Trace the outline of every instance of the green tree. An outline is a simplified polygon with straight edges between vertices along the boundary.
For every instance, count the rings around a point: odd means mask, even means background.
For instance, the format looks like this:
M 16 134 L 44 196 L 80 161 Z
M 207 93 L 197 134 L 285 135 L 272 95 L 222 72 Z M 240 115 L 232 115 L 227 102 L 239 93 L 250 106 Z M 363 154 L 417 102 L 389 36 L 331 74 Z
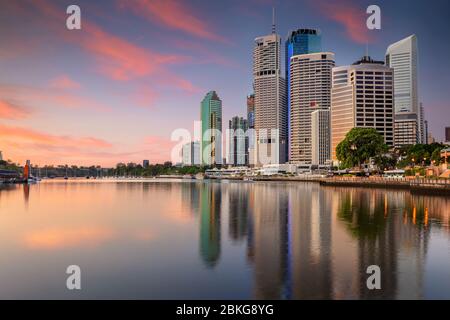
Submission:
M 374 128 L 352 128 L 347 134 L 345 138 L 336 148 L 336 154 L 338 159 L 344 167 L 350 167 L 361 166 L 361 164 L 369 162 L 369 158 L 380 157 L 388 151 L 388 147 L 384 142 L 384 138 Z

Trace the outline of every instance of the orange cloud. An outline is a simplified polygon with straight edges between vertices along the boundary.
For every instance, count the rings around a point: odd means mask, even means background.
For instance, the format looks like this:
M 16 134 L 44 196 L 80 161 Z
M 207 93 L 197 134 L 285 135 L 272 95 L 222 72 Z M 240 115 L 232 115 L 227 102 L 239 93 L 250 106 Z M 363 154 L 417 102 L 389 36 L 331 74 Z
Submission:
M 196 17 L 195 12 L 181 1 L 175 0 L 139 0 L 131 1 L 119 0 L 120 7 L 125 8 L 129 8 L 139 15 L 143 16 L 151 22 L 156 22 L 168 28 L 181 31 L 194 36 L 205 39 L 225 43 L 229 43 L 229 40 L 211 31 L 212 27 L 204 22 L 201 18 Z
M 81 85 L 66 75 L 63 75 L 59 77 L 54 79 L 50 82 L 50 87 L 58 89 L 77 89 L 81 88 Z
M 110 240 L 114 237 L 114 233 L 111 229 L 96 227 L 79 227 L 81 228 L 63 229 L 50 229 L 31 233 L 26 235 L 24 239 L 24 243 L 29 249 L 50 250 L 56 250 L 79 246 L 86 247 L 95 247 L 105 242 Z
M 350 1 L 325 1 L 311 1 L 312 4 L 326 17 L 335 21 L 343 26 L 347 35 L 355 42 L 362 44 L 369 42 L 373 39 L 373 35 L 367 27 L 366 25 L 367 15 L 365 9 Z
M 13 120 L 22 119 L 27 117 L 27 113 L 25 109 L 24 108 L 8 102 L 6 101 L 0 100 L 0 119 L 6 119 Z
M 109 148 L 113 146 L 104 140 L 91 137 L 77 138 L 66 136 L 59 136 L 41 132 L 35 130 L 18 127 L 12 127 L 4 125 L 0 125 L 0 131 L 2 134 L 0 141 L 8 140 L 10 139 L 14 141 L 19 140 L 32 143 L 38 143 L 41 145 L 65 147 L 76 147 L 105 148 Z

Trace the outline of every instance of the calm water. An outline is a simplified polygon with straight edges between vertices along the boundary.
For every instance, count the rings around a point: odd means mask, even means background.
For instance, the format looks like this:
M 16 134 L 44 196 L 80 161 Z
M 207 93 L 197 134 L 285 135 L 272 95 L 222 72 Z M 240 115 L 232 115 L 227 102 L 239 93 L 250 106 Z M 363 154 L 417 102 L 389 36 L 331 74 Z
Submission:
M 153 180 L 146 182 L 49 181 L 29 186 L 0 186 L 0 298 L 63 298 L 228 299 L 343 299 L 378 298 L 395 299 L 450 298 L 450 198 L 417 196 L 404 191 L 323 187 L 313 183 L 259 182 L 255 183 L 170 181 Z M 82 273 L 82 291 L 66 290 L 66 267 L 73 264 L 80 265 Z M 366 287 L 366 267 L 373 264 L 380 265 L 382 290 L 370 292 Z

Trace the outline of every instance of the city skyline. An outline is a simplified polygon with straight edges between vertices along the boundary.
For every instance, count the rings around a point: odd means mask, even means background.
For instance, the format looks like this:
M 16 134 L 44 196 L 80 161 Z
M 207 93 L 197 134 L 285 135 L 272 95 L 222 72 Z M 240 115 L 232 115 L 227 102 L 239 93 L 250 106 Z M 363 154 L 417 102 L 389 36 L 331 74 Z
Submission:
M 250 1 L 243 3 L 232 0 L 227 8 L 221 3 L 173 1 L 112 1 L 102 5 L 79 1 L 83 18 L 82 31 L 65 30 L 65 9 L 71 2 L 41 1 L 1 4 L 6 8 L 0 12 L 0 35 L 9 43 L 0 50 L 0 119 L 0 146 L 5 158 L 21 162 L 29 158 L 36 164 L 96 164 L 110 166 L 122 161 L 140 162 L 148 158 L 152 163 L 170 160 L 170 152 L 175 143 L 170 141 L 170 133 L 177 128 L 193 129 L 193 121 L 198 120 L 198 104 L 206 92 L 217 89 L 223 102 L 223 122 L 237 115 L 246 117 L 246 98 L 252 91 L 252 46 L 256 37 L 270 33 L 272 6 L 276 7 L 277 33 L 281 35 L 283 47 L 289 30 L 300 28 L 317 28 L 321 30 L 323 50 L 336 53 L 336 67 L 351 64 L 363 55 L 368 42 L 371 57 L 384 61 L 384 53 L 388 45 L 415 33 L 420 40 L 419 57 L 419 97 L 424 107 L 430 133 L 439 140 L 444 140 L 445 112 L 450 97 L 444 88 L 450 82 L 449 75 L 440 72 L 450 64 L 444 57 L 450 44 L 442 41 L 447 24 L 445 13 L 450 6 L 446 1 L 436 1 L 435 17 L 425 22 L 415 22 L 414 17 L 423 16 L 424 1 L 414 3 L 399 1 L 394 4 L 384 1 L 379 2 L 382 12 L 382 30 L 370 31 L 365 27 L 367 1 L 343 1 L 336 5 L 329 1 Z M 238 27 L 239 22 L 250 26 L 245 31 Z M 17 16 L 24 17 L 27 23 L 17 23 Z M 305 12 L 293 13 L 300 6 Z

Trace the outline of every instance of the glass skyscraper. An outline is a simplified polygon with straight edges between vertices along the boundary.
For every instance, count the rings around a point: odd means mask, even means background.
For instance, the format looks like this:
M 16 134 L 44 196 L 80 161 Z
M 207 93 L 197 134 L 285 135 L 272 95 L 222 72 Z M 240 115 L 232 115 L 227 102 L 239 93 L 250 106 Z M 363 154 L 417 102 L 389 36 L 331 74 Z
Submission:
M 216 92 L 217 91 L 209 91 L 201 103 L 202 140 L 201 138 L 201 164 L 211 165 L 222 164 L 222 102 Z M 207 151 L 206 148 L 210 148 Z
M 290 61 L 291 57 L 295 55 L 315 53 L 322 51 L 321 38 L 321 31 L 318 29 L 297 29 L 289 33 L 287 39 L 285 43 L 285 76 L 287 84 L 287 104 L 288 108 L 287 112 L 288 116 L 288 137 L 290 133 L 290 94 L 289 96 L 290 88 Z M 290 154 L 290 151 L 287 153 Z

